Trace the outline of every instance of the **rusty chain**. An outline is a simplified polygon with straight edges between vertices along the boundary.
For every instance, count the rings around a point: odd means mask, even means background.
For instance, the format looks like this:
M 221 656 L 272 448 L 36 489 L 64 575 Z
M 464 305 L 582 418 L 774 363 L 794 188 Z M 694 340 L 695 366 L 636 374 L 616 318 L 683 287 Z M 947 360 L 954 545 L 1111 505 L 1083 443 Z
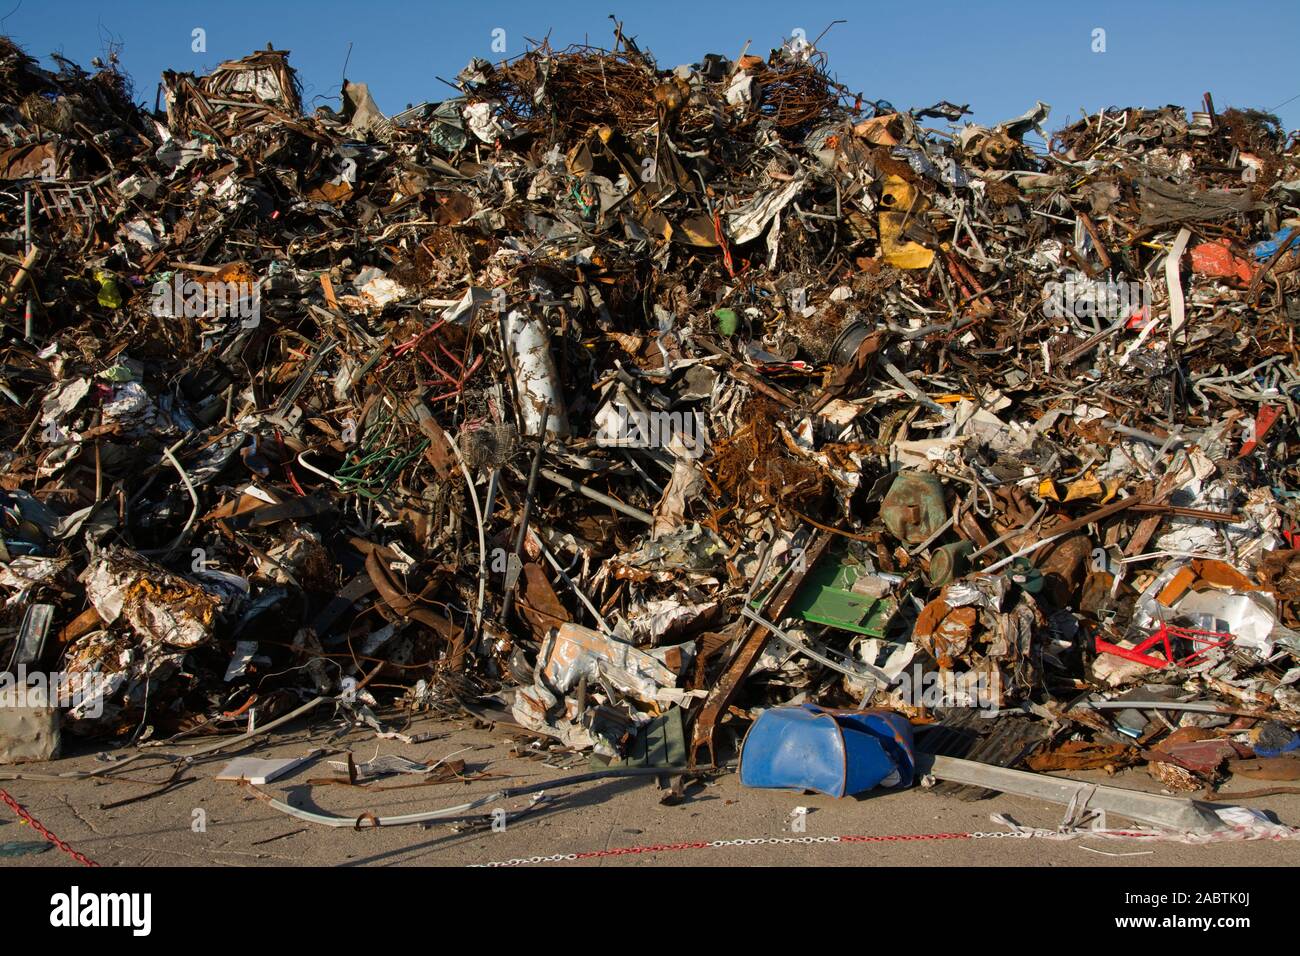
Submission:
M 34 817 L 4 789 L 0 787 L 0 799 L 24 822 L 31 826 L 37 833 L 83 865 L 89 867 L 97 867 L 101 865 L 74 849 L 67 843 L 51 832 Z

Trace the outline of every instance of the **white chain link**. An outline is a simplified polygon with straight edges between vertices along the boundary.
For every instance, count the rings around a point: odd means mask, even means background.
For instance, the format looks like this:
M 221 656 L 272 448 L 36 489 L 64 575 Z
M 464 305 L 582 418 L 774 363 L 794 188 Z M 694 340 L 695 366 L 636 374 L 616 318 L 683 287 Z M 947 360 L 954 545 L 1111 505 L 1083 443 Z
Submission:
M 473 864 L 472 866 L 479 868 L 485 867 L 490 868 L 508 867 L 570 861 L 578 859 L 577 854 L 556 854 L 544 857 L 538 856 L 527 858 L 515 858 L 503 861 L 497 861 L 481 864 Z
M 791 845 L 798 844 L 805 845 L 835 843 L 841 842 L 841 838 L 837 836 L 825 836 L 821 837 L 798 837 L 746 838 L 712 841 L 707 845 L 711 848 L 719 848 L 733 846 L 781 845 Z
M 836 844 L 847 842 L 839 836 L 803 836 L 798 837 L 744 838 L 711 841 L 702 845 L 709 848 L 718 848 L 769 845 L 803 845 Z M 580 859 L 579 853 L 527 857 L 472 865 L 476 867 L 510 867 L 574 861 Z M 1035 835 L 1031 832 L 1000 832 L 973 832 L 963 835 L 973 839 L 985 839 L 1030 838 Z M 596 854 L 597 855 L 633 855 L 624 853 Z

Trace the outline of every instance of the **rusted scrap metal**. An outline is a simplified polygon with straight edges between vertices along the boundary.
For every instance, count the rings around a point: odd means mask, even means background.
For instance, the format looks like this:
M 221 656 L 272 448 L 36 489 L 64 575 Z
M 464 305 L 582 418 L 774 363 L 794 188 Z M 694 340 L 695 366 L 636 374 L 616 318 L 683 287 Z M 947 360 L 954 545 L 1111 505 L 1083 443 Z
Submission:
M 735 651 L 707 697 L 692 726 L 691 759 L 693 764 L 698 762 L 701 752 L 707 749 L 710 766 L 717 763 L 714 738 L 719 720 L 726 711 L 740 686 L 745 680 L 770 637 L 766 627 L 752 622 L 742 633 Z M 824 555 L 831 541 L 830 535 L 819 531 L 801 556 L 800 565 L 791 569 L 778 589 L 774 590 L 763 602 L 762 608 L 772 619 L 780 620 L 799 589 L 807 573 Z
M 217 120 L 217 115 L 224 109 L 243 111 L 255 110 L 264 119 L 271 108 L 290 120 L 301 112 L 300 86 L 294 70 L 288 64 L 289 51 L 280 51 L 268 48 L 237 60 L 222 63 L 209 75 L 197 78 L 191 73 L 164 72 L 162 85 L 168 124 L 174 132 L 187 132 L 189 125 L 196 123 L 214 131 L 224 125 Z
M 1187 118 L 1177 108 L 1104 110 L 1057 131 L 1044 152 L 1046 104 L 997 125 L 923 126 L 969 114 L 951 102 L 905 112 L 844 90 L 806 39 L 665 70 L 616 27 L 611 49 L 538 45 L 501 64 L 475 59 L 452 80 L 456 95 L 387 117 L 364 83 L 344 81 L 341 110 L 304 108 L 288 52 L 269 47 L 200 75 L 166 72 L 154 110 L 138 107 L 116 62 L 88 74 L 63 61 L 56 73 L 0 40 L 0 100 L 11 139 L 0 158 L 1 286 L 0 634 L 20 632 L 23 606 L 50 607 L 42 650 L 13 657 L 104 689 L 91 708 L 67 708 L 67 728 L 103 738 L 273 724 L 307 695 L 371 726 L 425 711 L 477 720 L 487 699 L 509 705 L 518 732 L 551 745 L 625 760 L 646 728 L 670 714 L 691 728 L 691 760 L 723 762 L 719 729 L 741 730 L 757 710 L 798 700 L 847 709 L 887 708 L 924 727 L 952 709 L 977 708 L 992 728 L 969 753 L 1009 764 L 1074 732 L 1088 754 L 1131 741 L 1142 760 L 1185 724 L 1206 724 L 1245 750 L 1300 722 L 1300 691 L 1280 677 L 1300 660 L 1300 498 L 1294 496 L 1300 381 L 1289 330 L 1300 313 L 1299 143 L 1267 116 L 1238 108 Z M 1173 675 L 1199 709 L 1112 707 L 1156 672 Z M 1231 635 L 1193 656 L 1179 635 Z M 1180 781 L 1174 760 L 1149 758 Z

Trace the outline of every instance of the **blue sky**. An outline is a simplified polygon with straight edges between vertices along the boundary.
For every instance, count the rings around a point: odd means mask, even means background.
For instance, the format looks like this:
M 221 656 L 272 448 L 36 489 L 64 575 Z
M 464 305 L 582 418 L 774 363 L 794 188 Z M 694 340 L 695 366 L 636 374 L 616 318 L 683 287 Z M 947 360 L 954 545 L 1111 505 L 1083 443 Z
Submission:
M 423 2 L 336 0 L 198 3 L 181 0 L 0 0 L 0 29 L 44 62 L 52 50 L 86 65 L 115 39 L 139 100 L 151 106 L 162 69 L 202 71 L 271 43 L 288 50 L 304 86 L 307 108 L 335 99 L 351 41 L 347 78 L 368 83 L 381 108 L 392 114 L 410 103 L 442 98 L 452 91 L 435 77 L 452 78 L 474 54 L 494 60 L 493 30 L 503 30 L 507 56 L 549 34 L 554 48 L 577 42 L 611 45 L 613 12 L 623 20 L 625 32 L 655 54 L 661 67 L 696 61 L 707 51 L 735 57 L 748 39 L 760 55 L 798 28 L 814 39 L 832 20 L 843 19 L 820 42 L 838 79 L 853 90 L 905 109 L 945 99 L 971 105 L 977 121 L 992 122 L 1018 115 L 1040 98 L 1054 107 L 1046 127 L 1054 130 L 1104 105 L 1196 105 L 1208 89 L 1219 108 L 1231 105 L 1275 108 L 1288 129 L 1300 128 L 1300 73 L 1295 69 L 1300 45 L 1300 4 L 1292 0 L 1219 2 L 1142 0 L 1092 0 L 1088 3 L 920 0 L 909 2 L 706 2 L 599 0 Z M 206 30 L 206 52 L 192 51 L 192 30 Z M 1105 30 L 1105 52 L 1093 53 L 1095 29 Z

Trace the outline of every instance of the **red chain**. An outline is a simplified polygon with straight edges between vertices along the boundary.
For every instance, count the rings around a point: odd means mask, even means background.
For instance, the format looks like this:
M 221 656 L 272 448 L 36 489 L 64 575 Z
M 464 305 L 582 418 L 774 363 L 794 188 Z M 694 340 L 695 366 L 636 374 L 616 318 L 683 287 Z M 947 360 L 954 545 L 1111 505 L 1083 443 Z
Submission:
M 65 842 L 49 831 L 22 806 L 5 790 L 0 787 L 0 799 L 18 816 L 44 838 L 82 864 L 89 867 L 97 867 L 100 865 L 73 849 Z

